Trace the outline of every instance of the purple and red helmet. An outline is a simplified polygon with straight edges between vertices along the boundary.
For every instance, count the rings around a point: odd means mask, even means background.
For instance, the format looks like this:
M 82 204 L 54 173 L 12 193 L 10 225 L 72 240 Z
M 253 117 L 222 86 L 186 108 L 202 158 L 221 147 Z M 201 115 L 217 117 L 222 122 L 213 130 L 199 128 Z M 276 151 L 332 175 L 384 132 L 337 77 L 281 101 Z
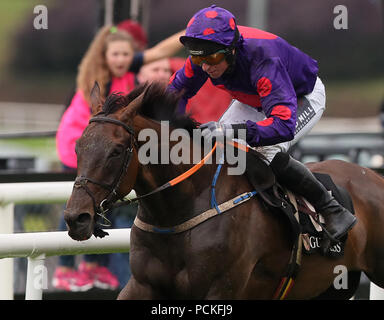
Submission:
M 224 48 L 233 47 L 238 39 L 238 31 L 234 15 L 228 11 L 215 5 L 213 5 L 197 12 L 190 20 L 187 26 L 185 36 L 181 36 L 180 39 L 181 43 L 187 47 L 190 51 L 194 51 L 194 54 L 199 55 L 208 55 Z

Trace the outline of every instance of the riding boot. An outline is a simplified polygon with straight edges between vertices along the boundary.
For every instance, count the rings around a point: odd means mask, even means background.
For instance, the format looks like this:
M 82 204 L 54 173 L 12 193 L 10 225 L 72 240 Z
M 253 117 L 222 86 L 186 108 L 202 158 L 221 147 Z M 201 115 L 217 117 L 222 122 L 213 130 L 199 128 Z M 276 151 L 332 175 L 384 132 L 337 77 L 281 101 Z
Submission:
M 324 218 L 326 232 L 332 242 L 336 243 L 342 237 L 353 227 L 357 220 L 355 216 L 342 206 L 338 202 L 315 177 L 312 173 L 305 165 L 289 156 L 288 153 L 278 152 L 271 163 L 272 169 L 276 175 L 278 181 L 295 193 L 304 197 L 313 205 L 317 213 L 321 214 Z

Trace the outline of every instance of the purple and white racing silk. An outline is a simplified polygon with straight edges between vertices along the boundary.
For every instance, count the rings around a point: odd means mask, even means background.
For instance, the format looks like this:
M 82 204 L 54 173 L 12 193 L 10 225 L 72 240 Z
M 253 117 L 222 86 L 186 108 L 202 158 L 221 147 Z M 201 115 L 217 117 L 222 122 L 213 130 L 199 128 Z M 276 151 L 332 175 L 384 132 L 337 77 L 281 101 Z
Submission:
M 230 93 L 233 98 L 262 112 L 266 115 L 266 119 L 256 122 L 247 120 L 247 143 L 251 146 L 261 146 L 272 145 L 293 139 L 295 133 L 297 102 L 297 98 L 312 93 L 317 78 L 318 68 L 317 61 L 276 35 L 254 28 L 236 25 L 233 15 L 224 9 L 212 6 L 199 11 L 190 21 L 185 36 L 214 41 L 229 46 L 233 42 L 236 26 L 240 34 L 238 41 L 234 45 L 236 51 L 234 61 L 234 68 L 229 72 L 225 72 L 221 77 L 210 80 L 215 86 Z M 169 84 L 169 90 L 184 91 L 183 97 L 179 106 L 179 111 L 184 114 L 187 101 L 196 94 L 209 77 L 202 67 L 192 63 L 189 56 L 182 68 L 173 75 Z

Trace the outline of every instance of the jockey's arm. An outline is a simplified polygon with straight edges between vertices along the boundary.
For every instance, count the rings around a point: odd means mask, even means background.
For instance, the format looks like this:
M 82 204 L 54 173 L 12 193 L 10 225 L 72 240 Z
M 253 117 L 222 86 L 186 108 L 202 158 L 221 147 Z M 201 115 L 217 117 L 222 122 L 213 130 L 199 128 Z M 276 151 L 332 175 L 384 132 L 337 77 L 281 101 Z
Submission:
M 263 62 L 261 66 L 259 65 L 252 74 L 252 83 L 257 89 L 260 99 L 262 108 L 267 118 L 265 120 L 257 122 L 249 121 L 246 122 L 247 132 L 247 143 L 252 146 L 256 146 L 273 145 L 282 142 L 294 139 L 296 121 L 297 97 L 291 80 L 286 70 L 282 64 L 279 58 L 272 58 Z
M 145 64 L 161 59 L 173 56 L 180 51 L 183 47 L 179 40 L 180 36 L 185 35 L 185 30 L 183 30 L 163 40 L 151 48 L 147 49 L 143 52 L 143 63 Z

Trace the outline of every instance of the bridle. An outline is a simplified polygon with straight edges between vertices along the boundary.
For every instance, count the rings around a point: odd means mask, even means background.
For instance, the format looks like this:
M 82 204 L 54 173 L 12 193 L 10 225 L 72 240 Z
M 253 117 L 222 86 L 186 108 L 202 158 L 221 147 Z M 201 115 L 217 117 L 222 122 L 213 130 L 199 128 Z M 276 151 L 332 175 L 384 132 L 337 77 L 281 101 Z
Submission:
M 102 218 L 104 222 L 99 222 L 100 225 L 106 227 L 111 226 L 111 222 L 107 219 L 105 215 L 108 210 L 110 210 L 115 201 L 122 198 L 122 197 L 118 195 L 118 190 L 122 181 L 124 174 L 128 168 L 131 161 L 134 148 L 136 145 L 135 132 L 133 128 L 119 120 L 103 116 L 97 116 L 90 119 L 89 124 L 95 122 L 111 123 L 122 127 L 131 135 L 131 142 L 127 148 L 123 151 L 123 161 L 118 173 L 111 184 L 107 184 L 84 176 L 80 176 L 76 177 L 74 185 L 75 188 L 83 188 L 91 198 L 93 203 L 95 214 Z M 101 201 L 99 205 L 96 204 L 96 200 L 94 195 L 87 185 L 88 182 L 98 185 L 110 192 L 105 199 Z

